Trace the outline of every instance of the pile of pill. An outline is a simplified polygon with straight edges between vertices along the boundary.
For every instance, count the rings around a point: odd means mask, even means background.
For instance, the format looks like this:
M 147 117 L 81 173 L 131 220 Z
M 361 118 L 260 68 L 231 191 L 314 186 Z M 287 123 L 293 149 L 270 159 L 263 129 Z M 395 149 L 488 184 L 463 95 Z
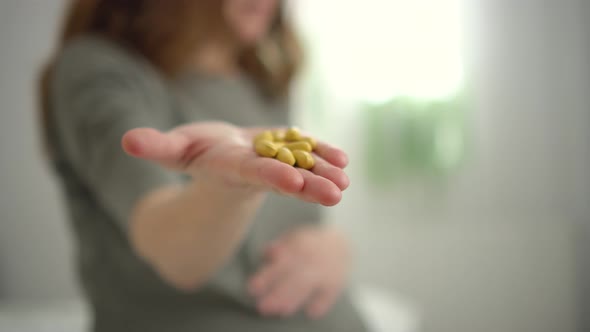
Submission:
M 311 169 L 316 164 L 311 152 L 317 148 L 317 141 L 311 137 L 304 137 L 297 128 L 292 127 L 285 130 L 264 131 L 256 135 L 253 142 L 256 153 L 263 157 L 274 158 L 284 163 L 305 169 Z

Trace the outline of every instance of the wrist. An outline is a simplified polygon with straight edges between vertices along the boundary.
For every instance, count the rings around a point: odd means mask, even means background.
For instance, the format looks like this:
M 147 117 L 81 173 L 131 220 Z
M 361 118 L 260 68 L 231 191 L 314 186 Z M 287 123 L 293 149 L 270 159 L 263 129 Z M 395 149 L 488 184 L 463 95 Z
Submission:
M 227 199 L 249 200 L 254 198 L 258 198 L 264 195 L 265 191 L 262 187 L 218 177 L 202 175 L 204 176 L 193 177 L 193 180 L 189 186 L 191 191 L 205 192 L 211 195 L 227 197 Z

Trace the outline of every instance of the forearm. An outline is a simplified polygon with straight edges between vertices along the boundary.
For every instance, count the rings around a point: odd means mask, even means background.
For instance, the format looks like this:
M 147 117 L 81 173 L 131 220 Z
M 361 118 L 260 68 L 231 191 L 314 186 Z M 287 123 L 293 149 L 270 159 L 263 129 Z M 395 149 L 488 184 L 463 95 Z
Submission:
M 130 233 L 131 241 L 138 254 L 151 264 L 163 278 L 179 289 L 194 289 L 207 280 L 227 259 L 233 252 L 242 239 L 252 219 L 263 199 L 263 193 L 244 188 L 238 188 L 213 181 L 194 181 L 186 187 L 171 187 L 157 190 L 140 201 L 131 220 Z

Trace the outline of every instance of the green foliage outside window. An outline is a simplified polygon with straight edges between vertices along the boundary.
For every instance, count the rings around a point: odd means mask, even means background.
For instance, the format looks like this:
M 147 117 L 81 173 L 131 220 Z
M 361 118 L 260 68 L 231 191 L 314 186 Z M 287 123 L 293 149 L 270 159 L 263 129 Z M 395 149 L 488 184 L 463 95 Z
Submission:
M 379 104 L 365 104 L 361 106 L 366 141 L 365 146 L 366 174 L 374 185 L 390 185 L 396 182 L 413 178 L 435 177 L 439 179 L 450 174 L 460 166 L 467 154 L 469 143 L 467 125 L 467 94 L 460 94 L 446 99 L 432 100 L 410 97 L 398 97 Z

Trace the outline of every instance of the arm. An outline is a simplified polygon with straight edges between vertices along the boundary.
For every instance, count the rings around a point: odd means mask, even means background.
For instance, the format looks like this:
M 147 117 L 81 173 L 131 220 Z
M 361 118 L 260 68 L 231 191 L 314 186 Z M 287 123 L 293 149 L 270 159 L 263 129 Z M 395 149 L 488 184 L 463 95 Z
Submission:
M 231 254 L 241 240 L 250 222 L 263 199 L 263 193 L 235 187 L 214 181 L 201 181 L 198 183 L 194 182 L 184 187 L 177 186 L 161 188 L 147 195 L 136 206 L 130 222 L 130 239 L 137 253 L 155 267 L 162 277 L 177 288 L 187 290 L 194 289 L 204 282 Z
M 191 290 L 202 284 L 230 257 L 242 238 L 264 197 L 264 191 L 271 189 L 327 205 L 336 204 L 340 199 L 340 192 L 348 185 L 348 180 L 341 169 L 322 159 L 318 162 L 317 171 L 325 176 L 316 175 L 308 171 L 298 170 L 272 159 L 256 157 L 250 144 L 252 134 L 248 131 L 222 123 L 200 123 L 175 129 L 170 133 L 164 134 L 148 129 L 133 130 L 123 139 L 123 146 L 130 154 L 192 175 L 194 179 L 186 186 L 169 186 L 157 189 L 144 196 L 135 206 L 130 223 L 130 238 L 135 250 L 159 272 L 163 278 L 180 289 Z M 341 151 L 324 145 L 320 150 L 328 160 L 338 163 L 345 161 Z

